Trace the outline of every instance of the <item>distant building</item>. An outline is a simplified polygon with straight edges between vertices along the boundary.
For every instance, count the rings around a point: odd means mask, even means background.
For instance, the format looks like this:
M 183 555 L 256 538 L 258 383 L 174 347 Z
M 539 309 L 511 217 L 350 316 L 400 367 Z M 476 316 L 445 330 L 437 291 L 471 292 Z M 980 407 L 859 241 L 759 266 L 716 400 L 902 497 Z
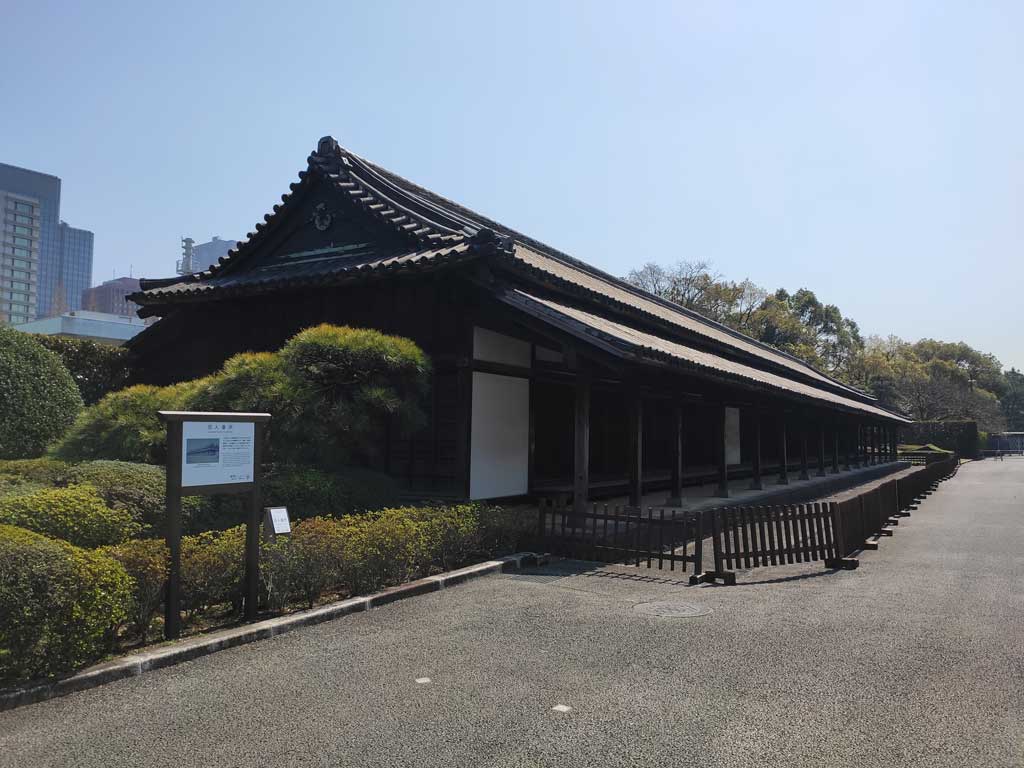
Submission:
M 131 277 L 122 277 L 106 281 L 97 286 L 89 288 L 82 292 L 81 301 L 81 307 L 89 311 L 123 315 L 134 315 L 138 306 L 132 302 L 127 300 L 126 296 L 139 290 L 139 280 Z
M 101 343 L 119 346 L 146 328 L 147 323 L 133 315 L 115 314 L 82 310 L 75 310 L 56 316 L 45 318 L 22 324 L 15 325 L 16 329 L 24 332 L 89 340 Z
M 5 277 L 20 284 L 35 284 L 35 291 L 0 287 L 0 312 L 14 324 L 22 318 L 29 320 L 80 307 L 81 292 L 91 284 L 93 248 L 93 233 L 74 228 L 60 221 L 61 179 L 55 176 L 0 163 L 0 196 L 3 200 L 4 226 L 0 257 L 0 286 Z M 26 314 L 20 294 L 34 295 L 34 305 Z M 18 278 L 6 273 L 8 269 L 30 274 L 30 279 Z M 8 293 L 19 294 L 19 298 L 7 297 Z M 23 266 L 26 261 L 30 264 L 27 270 Z M 34 211 L 26 210 L 30 204 Z
M 35 318 L 37 310 L 39 270 L 41 243 L 41 204 L 38 198 L 13 193 L 0 190 L 0 322 L 23 323 Z
M 62 221 L 60 225 L 61 245 L 61 255 L 57 269 L 50 306 L 49 314 L 57 314 L 56 309 L 75 310 L 83 308 L 81 303 L 83 291 L 90 287 L 92 275 L 93 251 L 94 236 L 92 232 L 72 227 Z
M 225 257 L 229 251 L 237 245 L 237 241 L 229 240 L 223 240 L 215 235 L 210 242 L 196 244 L 193 238 L 187 237 L 182 239 L 182 259 L 176 263 L 176 273 L 180 275 L 189 275 L 203 271 L 211 265 L 216 264 L 220 258 Z

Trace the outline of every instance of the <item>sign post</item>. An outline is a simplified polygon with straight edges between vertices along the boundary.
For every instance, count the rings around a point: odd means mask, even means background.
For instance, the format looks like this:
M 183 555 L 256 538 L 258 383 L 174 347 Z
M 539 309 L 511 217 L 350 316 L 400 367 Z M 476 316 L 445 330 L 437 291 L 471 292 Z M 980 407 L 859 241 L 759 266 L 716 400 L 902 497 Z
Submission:
M 263 428 L 272 416 L 265 413 L 233 413 L 158 411 L 159 416 L 167 425 L 166 521 L 165 535 L 170 557 L 165 612 L 164 638 L 173 639 L 181 636 L 181 499 L 183 495 L 245 494 L 249 496 L 246 525 L 244 609 L 245 620 L 255 620 L 259 590 L 259 542 L 261 519 L 260 467 Z

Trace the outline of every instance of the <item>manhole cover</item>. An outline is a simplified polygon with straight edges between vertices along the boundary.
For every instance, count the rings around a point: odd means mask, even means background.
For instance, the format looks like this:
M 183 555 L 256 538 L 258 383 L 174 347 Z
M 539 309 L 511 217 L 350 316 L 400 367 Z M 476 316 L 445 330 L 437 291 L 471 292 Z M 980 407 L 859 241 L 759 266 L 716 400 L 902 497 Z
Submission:
M 646 615 L 670 618 L 687 618 L 698 617 L 710 614 L 712 609 L 700 605 L 674 601 L 662 601 L 637 604 L 633 607 L 636 612 Z

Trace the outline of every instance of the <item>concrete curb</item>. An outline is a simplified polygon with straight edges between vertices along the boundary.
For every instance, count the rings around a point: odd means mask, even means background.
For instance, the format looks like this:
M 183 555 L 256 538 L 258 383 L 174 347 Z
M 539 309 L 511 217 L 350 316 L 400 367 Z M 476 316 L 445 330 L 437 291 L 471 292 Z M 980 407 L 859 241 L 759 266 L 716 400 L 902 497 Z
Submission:
M 58 680 L 0 692 L 0 712 L 43 701 L 177 664 L 219 651 L 273 637 L 302 627 L 314 625 L 425 593 L 438 591 L 483 576 L 517 569 L 534 564 L 543 559 L 532 553 L 520 553 L 428 577 L 386 589 L 380 592 L 245 625 L 222 630 L 122 657 L 91 667 L 69 677 Z

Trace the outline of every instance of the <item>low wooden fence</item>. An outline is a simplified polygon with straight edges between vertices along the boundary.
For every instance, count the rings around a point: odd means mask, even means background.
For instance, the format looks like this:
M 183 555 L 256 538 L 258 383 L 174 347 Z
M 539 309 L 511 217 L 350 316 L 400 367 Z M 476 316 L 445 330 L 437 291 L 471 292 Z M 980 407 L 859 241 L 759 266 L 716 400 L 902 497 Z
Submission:
M 704 574 L 703 567 L 704 514 L 648 508 L 645 514 L 637 507 L 595 505 L 582 514 L 574 513 L 570 507 L 548 504 L 540 506 L 538 523 L 541 545 L 545 551 L 562 556 L 608 563 L 617 563 L 676 571 L 677 565 L 681 573 L 691 572 L 690 583 L 698 583 Z
M 881 479 L 847 496 L 815 503 L 760 506 L 731 506 L 696 512 L 648 508 L 645 515 L 639 508 L 595 506 L 580 515 L 565 506 L 542 505 L 539 512 L 540 545 L 552 554 L 611 563 L 617 563 L 691 571 L 690 583 L 721 581 L 734 585 L 737 570 L 819 561 L 827 568 L 855 569 L 860 562 L 852 556 L 865 549 L 877 549 L 879 537 L 892 534 L 891 528 L 942 481 L 956 474 L 959 464 L 957 457 L 927 465 L 894 479 Z M 713 570 L 703 571 L 704 536 L 709 536 L 714 560 Z
M 797 563 L 821 561 L 829 568 L 856 567 L 856 561 L 845 561 L 841 555 L 842 544 L 837 535 L 840 531 L 834 508 L 825 502 L 808 504 L 743 507 L 729 507 L 711 510 L 707 513 L 711 520 L 715 570 L 704 580 L 720 579 L 729 585 L 735 583 L 735 570 Z

